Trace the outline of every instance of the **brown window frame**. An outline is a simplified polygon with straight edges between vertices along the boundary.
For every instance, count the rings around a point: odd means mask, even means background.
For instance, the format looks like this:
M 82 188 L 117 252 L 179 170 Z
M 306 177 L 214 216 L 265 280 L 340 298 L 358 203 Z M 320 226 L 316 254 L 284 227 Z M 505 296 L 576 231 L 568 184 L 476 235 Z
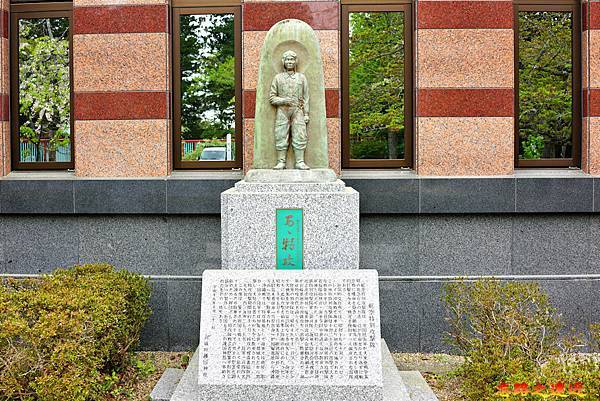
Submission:
M 515 143 L 514 150 L 515 168 L 560 168 L 579 167 L 581 158 L 582 113 L 581 56 L 581 15 L 579 2 L 564 0 L 516 0 L 514 4 L 514 82 L 515 89 L 514 96 L 514 133 Z M 519 159 L 520 142 L 519 127 L 519 116 L 520 112 L 519 97 L 519 11 L 572 11 L 572 62 L 573 68 L 572 77 L 572 157 L 564 159 L 551 158 L 535 160 L 527 160 Z
M 11 128 L 12 170 L 59 170 L 74 169 L 75 163 L 74 112 L 73 67 L 73 29 L 72 2 L 48 2 L 46 3 L 27 3 L 11 4 L 10 27 L 10 60 Z M 26 18 L 55 18 L 58 17 L 67 17 L 69 21 L 69 67 L 70 89 L 70 136 L 71 158 L 70 162 L 20 162 L 19 111 L 19 66 L 18 53 L 19 45 L 18 20 Z
M 413 3 L 409 1 L 396 1 L 382 0 L 375 2 L 347 0 L 342 2 L 341 11 L 341 72 L 342 112 L 341 116 L 342 128 L 342 167 L 346 169 L 361 168 L 409 168 L 413 167 L 414 149 L 414 117 L 413 113 L 414 107 L 413 50 Z M 402 11 L 405 15 L 404 37 L 405 41 L 405 57 L 404 70 L 405 96 L 404 119 L 405 123 L 404 142 L 404 159 L 350 159 L 349 103 L 349 13 L 354 12 L 368 12 L 370 11 L 376 12 L 395 11 Z
M 242 88 L 241 13 L 241 7 L 237 1 L 221 1 L 220 4 L 228 4 L 224 6 L 214 6 L 215 2 L 210 2 L 194 0 L 180 0 L 173 3 L 172 14 L 173 40 L 172 57 L 173 111 L 173 152 L 174 168 L 184 170 L 210 170 L 241 169 L 243 165 L 242 103 Z M 234 45 L 235 59 L 235 159 L 231 161 L 183 161 L 181 153 L 181 77 L 180 62 L 180 15 L 198 15 L 200 14 L 234 14 L 234 29 L 235 41 Z

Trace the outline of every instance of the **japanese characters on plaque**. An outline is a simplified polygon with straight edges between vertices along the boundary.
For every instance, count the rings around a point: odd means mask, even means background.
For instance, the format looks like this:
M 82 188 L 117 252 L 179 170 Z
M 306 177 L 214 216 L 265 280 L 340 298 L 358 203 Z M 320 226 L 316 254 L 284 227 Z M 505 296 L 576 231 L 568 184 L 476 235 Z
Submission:
M 279 270 L 299 270 L 303 269 L 303 209 L 277 209 L 276 214 L 276 268 Z
M 337 272 L 334 277 L 327 271 L 306 270 L 293 273 L 276 271 L 212 271 L 203 281 L 203 314 L 201 326 L 200 381 L 213 384 L 247 384 L 252 383 L 285 384 L 294 381 L 306 384 L 327 383 L 369 385 L 381 380 L 380 337 L 377 273 L 372 271 Z

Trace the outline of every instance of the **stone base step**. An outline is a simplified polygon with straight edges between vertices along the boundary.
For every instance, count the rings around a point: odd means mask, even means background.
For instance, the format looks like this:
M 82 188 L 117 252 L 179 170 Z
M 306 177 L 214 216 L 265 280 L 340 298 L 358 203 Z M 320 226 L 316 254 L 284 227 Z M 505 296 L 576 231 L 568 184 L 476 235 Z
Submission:
M 383 381 L 383 401 L 439 401 L 422 376 L 418 371 L 398 371 L 385 341 L 383 338 L 381 347 L 382 355 Z M 151 401 L 204 401 L 197 398 L 199 393 L 197 388 L 199 352 L 197 349 L 190 361 L 187 369 L 166 369 L 161 378 L 154 388 L 150 396 Z M 321 400 L 325 401 L 336 401 L 334 400 Z

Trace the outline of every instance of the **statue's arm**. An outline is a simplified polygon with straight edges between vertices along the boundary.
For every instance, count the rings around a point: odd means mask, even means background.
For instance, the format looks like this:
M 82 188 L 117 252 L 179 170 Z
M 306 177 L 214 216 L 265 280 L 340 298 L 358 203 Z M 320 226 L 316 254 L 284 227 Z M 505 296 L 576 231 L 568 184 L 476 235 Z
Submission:
M 304 112 L 305 116 L 309 116 L 310 106 L 309 107 L 310 102 L 309 89 L 307 80 L 305 76 L 303 76 L 303 94 L 304 108 Z
M 269 99 L 270 103 L 274 106 L 277 106 L 284 105 L 286 102 L 284 98 L 278 96 L 277 76 L 276 75 L 273 79 L 270 89 Z

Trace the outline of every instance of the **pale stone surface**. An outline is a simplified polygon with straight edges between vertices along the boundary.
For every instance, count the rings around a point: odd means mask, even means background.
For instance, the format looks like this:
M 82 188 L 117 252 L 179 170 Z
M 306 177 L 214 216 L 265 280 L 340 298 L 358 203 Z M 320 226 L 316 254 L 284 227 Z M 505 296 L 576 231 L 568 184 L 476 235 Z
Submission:
M 581 67 L 582 71 L 582 79 L 581 83 L 582 85 L 582 89 L 586 89 L 590 87 L 589 77 L 589 71 L 590 65 L 592 61 L 590 58 L 590 51 L 589 47 L 590 37 L 590 30 L 583 32 L 581 36 L 581 47 L 582 63 Z
M 314 192 L 320 192 L 324 193 L 326 192 L 339 193 L 345 191 L 345 183 L 340 180 L 332 182 L 310 183 L 299 183 L 295 182 L 285 183 L 248 183 L 244 181 L 241 181 L 235 184 L 236 189 L 241 192 L 270 193 L 278 191 L 302 193 L 307 191 Z
M 0 121 L 1 132 L 0 153 L 0 171 L 1 175 L 8 175 L 11 170 L 11 158 L 10 147 L 11 142 L 10 139 L 10 121 Z
M 593 118 L 588 118 L 589 122 L 587 134 L 589 136 L 588 140 L 589 146 L 588 152 L 589 173 L 595 175 L 600 175 L 600 117 L 591 117 Z
M 262 169 L 258 169 L 254 170 L 250 170 L 246 175 L 244 181 L 248 183 L 258 182 L 259 183 L 316 183 L 335 182 L 337 177 L 333 170 L 327 169 L 297 170 L 297 169 L 274 171 Z
M 221 194 L 222 269 L 274 269 L 276 264 L 276 210 L 298 208 L 304 210 L 304 269 L 359 269 L 359 193 L 352 188 L 340 187 L 340 183 L 288 183 L 284 184 L 252 183 L 243 182 L 238 185 L 244 188 L 231 188 Z
M 254 147 L 254 119 L 245 118 L 243 121 L 243 148 L 244 153 L 243 158 L 244 172 L 248 172 L 252 167 L 252 163 Z
M 436 176 L 476 176 L 509 175 L 514 173 L 514 119 L 510 117 L 417 117 L 418 144 L 417 149 L 417 170 L 419 175 Z
M 286 400 L 381 400 L 383 388 L 380 335 L 378 275 L 376 270 L 342 271 L 321 270 L 317 271 L 250 271 L 206 270 L 202 279 L 202 306 L 200 336 L 199 387 L 200 399 L 236 401 L 259 399 L 267 394 L 269 399 Z
M 410 400 L 409 391 L 403 381 L 400 373 L 397 368 L 393 358 L 384 339 L 381 339 L 382 368 L 383 370 L 382 374 L 383 378 L 384 394 L 383 401 L 406 401 Z
M 408 391 L 411 401 L 439 401 L 437 397 L 421 374 L 417 371 L 403 371 L 398 373 L 399 374 Z
M 514 54 L 513 50 L 514 32 L 509 29 L 421 29 L 418 36 L 417 71 L 419 88 L 502 88 L 514 86 Z
M 150 399 L 153 401 L 169 401 L 174 393 L 178 384 L 181 380 L 185 370 L 181 369 L 167 368 L 153 389 L 150 395 Z
M 125 34 L 90 34 L 73 36 L 73 54 L 74 90 L 78 92 L 111 91 L 167 91 L 169 86 L 168 49 L 168 33 L 127 33 Z
M 167 158 L 169 143 L 169 120 L 80 120 L 75 122 L 75 159 L 76 175 L 82 177 L 138 177 L 161 176 L 167 175 Z
M 408 394 L 417 394 L 417 390 L 411 387 L 413 380 L 417 375 L 420 376 L 420 372 L 405 371 L 407 372 L 399 372 L 396 367 L 392 357 L 384 340 L 381 338 L 381 347 L 383 371 L 383 401 L 413 401 Z M 171 401 L 205 401 L 198 398 L 198 375 L 199 347 L 189 362 L 190 363 L 176 389 Z M 421 401 L 438 401 L 436 397 L 434 396 L 429 398 L 421 399 Z M 405 376 L 410 379 L 410 382 L 405 383 L 402 378 Z M 429 392 L 423 391 L 420 394 L 433 394 L 429 388 Z M 256 401 L 268 401 L 263 396 Z M 311 401 L 313 400 L 302 399 L 302 401 Z M 249 399 L 247 401 L 254 401 Z
M 276 163 L 276 158 L 274 134 L 275 116 L 276 108 L 269 103 L 269 93 L 271 84 L 275 75 L 283 71 L 281 60 L 284 52 L 292 49 L 298 56 L 298 62 L 297 71 L 305 75 L 309 85 L 310 101 L 310 122 L 308 126 L 308 143 L 305 155 L 305 161 L 311 168 L 328 168 L 327 133 L 323 67 L 319 42 L 312 28 L 303 21 L 291 19 L 278 22 L 268 32 L 261 50 L 259 72 L 256 96 L 255 123 L 253 167 L 260 169 L 271 169 Z M 288 168 L 293 168 L 294 159 L 290 145 L 287 161 Z
M 589 35 L 589 87 L 594 88 L 600 88 L 600 30 L 590 30 Z M 584 86 L 587 79 L 584 79 Z
M 342 151 L 341 146 L 341 122 L 340 118 L 328 118 L 326 123 L 328 132 L 328 141 L 329 163 L 330 168 L 334 170 L 336 174 L 341 175 L 341 155 Z

